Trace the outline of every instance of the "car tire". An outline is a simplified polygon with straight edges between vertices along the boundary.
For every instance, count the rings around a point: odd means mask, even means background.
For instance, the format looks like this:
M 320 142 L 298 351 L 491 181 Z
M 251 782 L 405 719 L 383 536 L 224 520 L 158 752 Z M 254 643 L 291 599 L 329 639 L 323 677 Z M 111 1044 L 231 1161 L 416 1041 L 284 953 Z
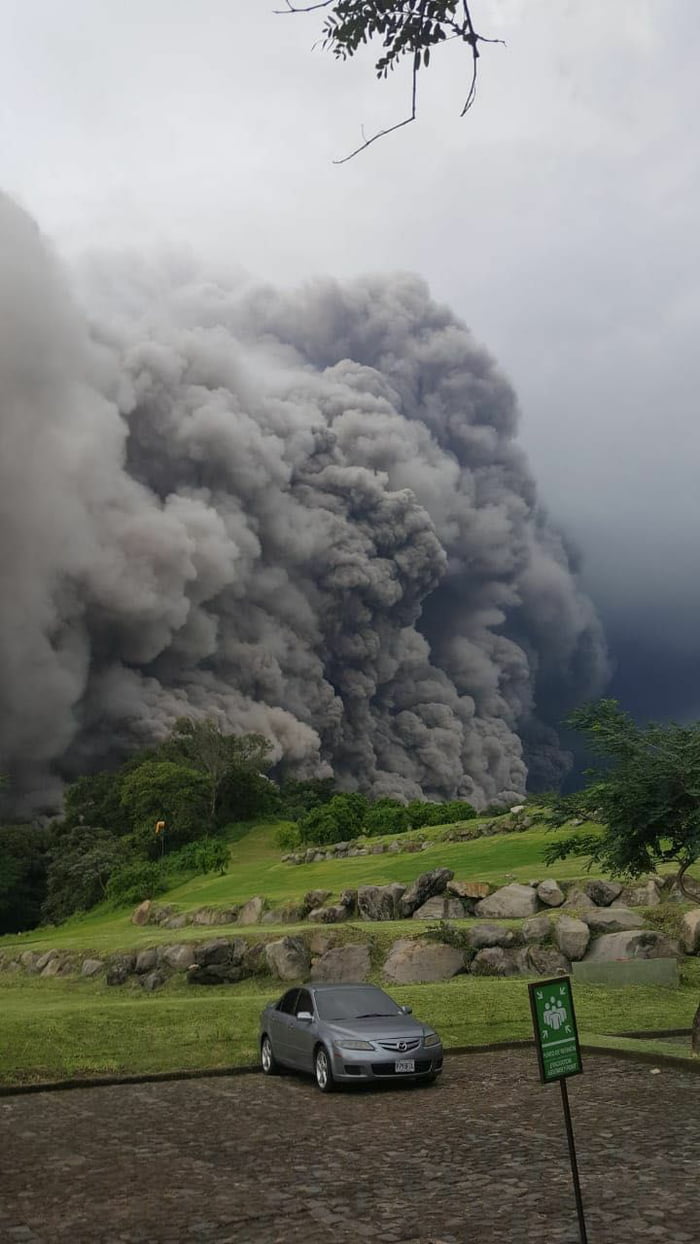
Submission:
M 280 1073 L 280 1067 L 274 1055 L 270 1039 L 267 1034 L 262 1037 L 260 1050 L 261 1066 L 264 1075 L 275 1075 Z
M 327 1093 L 335 1091 L 336 1085 L 333 1076 L 330 1059 L 325 1046 L 319 1045 L 316 1049 L 314 1056 L 314 1072 L 316 1084 L 318 1088 L 321 1092 Z

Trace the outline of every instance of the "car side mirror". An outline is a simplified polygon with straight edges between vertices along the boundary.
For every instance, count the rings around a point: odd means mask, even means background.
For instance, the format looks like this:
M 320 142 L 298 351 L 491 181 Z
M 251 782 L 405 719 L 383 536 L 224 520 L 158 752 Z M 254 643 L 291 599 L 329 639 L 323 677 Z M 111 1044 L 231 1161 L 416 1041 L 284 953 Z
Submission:
M 401 1006 L 401 1012 L 407 1015 L 413 1014 L 412 1013 L 412 1007 L 410 1006 Z
M 308 1022 L 313 1022 L 313 1015 L 309 1012 L 303 1011 L 298 1013 L 296 1017 L 299 1021 Z

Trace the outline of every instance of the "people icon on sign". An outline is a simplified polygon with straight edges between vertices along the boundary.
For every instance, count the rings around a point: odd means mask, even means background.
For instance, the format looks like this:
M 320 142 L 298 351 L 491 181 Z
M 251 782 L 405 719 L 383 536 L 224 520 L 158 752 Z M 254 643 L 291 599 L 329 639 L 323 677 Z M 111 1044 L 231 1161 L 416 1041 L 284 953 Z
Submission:
M 544 1023 L 551 1029 L 556 1032 L 565 1024 L 567 1017 L 567 1012 L 560 1001 L 557 1001 L 553 995 L 546 1003 L 543 1016 Z

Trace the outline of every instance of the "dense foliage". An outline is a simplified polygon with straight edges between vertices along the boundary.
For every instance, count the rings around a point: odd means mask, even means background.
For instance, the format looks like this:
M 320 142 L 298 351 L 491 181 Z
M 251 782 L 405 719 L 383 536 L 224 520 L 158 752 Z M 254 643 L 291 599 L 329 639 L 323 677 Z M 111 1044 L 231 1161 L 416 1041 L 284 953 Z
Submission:
M 606 699 L 580 709 L 570 717 L 569 724 L 585 736 L 590 748 L 602 765 L 588 774 L 590 784 L 581 792 L 551 800 L 550 821 L 560 827 L 573 817 L 592 819 L 603 824 L 603 834 L 582 830 L 548 847 L 546 858 L 548 864 L 572 854 L 586 857 L 614 875 L 639 876 L 669 862 L 676 865 L 681 886 L 687 869 L 700 857 L 700 724 L 686 725 L 652 723 L 640 728 L 615 700 Z
M 0 826 L 0 934 L 22 931 L 34 927 L 40 918 L 41 909 L 46 897 L 46 890 L 48 834 L 46 830 L 25 825 Z

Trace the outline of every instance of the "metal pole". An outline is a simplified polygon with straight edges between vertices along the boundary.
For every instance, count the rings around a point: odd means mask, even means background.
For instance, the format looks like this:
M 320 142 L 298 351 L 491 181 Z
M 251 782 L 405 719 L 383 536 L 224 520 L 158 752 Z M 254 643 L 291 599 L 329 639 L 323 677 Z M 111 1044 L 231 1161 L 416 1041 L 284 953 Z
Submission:
M 579 1227 L 580 1244 L 588 1244 L 588 1240 L 578 1170 L 574 1137 L 567 1088 L 566 1077 L 559 1080 L 560 1085 L 567 1136 Z

